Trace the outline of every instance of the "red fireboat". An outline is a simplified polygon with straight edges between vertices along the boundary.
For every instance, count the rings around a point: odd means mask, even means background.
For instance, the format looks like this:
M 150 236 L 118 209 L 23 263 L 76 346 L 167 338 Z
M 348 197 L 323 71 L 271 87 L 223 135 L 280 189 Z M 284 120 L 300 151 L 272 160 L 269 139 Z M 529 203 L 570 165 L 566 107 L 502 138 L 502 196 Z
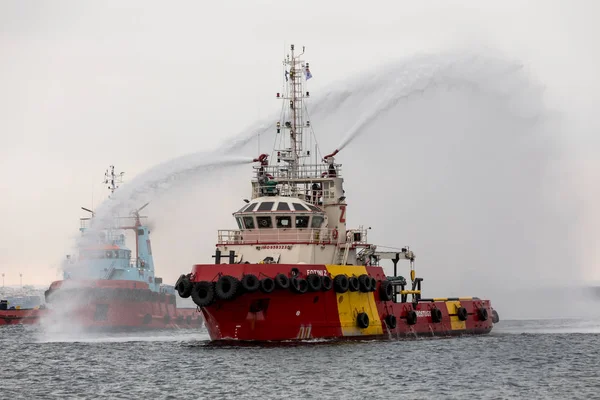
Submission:
M 367 241 L 367 229 L 362 227 L 349 229 L 346 225 L 348 203 L 344 192 L 341 165 L 335 162 L 336 151 L 323 157 L 310 153 L 303 138 L 304 131 L 312 129 L 303 101 L 310 96 L 303 88 L 305 80 L 312 77 L 308 64 L 299 59 L 305 53 L 295 56 L 293 44 L 291 52 L 284 61 L 286 88 L 276 96 L 284 101 L 284 110 L 276 128 L 282 146 L 273 150 L 276 165 L 269 165 L 267 153 L 254 159 L 256 176 L 252 181 L 252 197 L 233 215 L 237 224 L 237 230 L 219 230 L 214 263 L 193 265 L 191 273 L 180 276 L 175 286 L 181 298 L 191 297 L 203 314 L 211 340 L 277 341 L 322 338 L 390 338 L 422 336 L 440 336 L 489 333 L 499 318 L 489 301 L 475 297 L 447 298 L 422 298 L 422 278 L 417 277 L 415 270 L 415 253 L 407 247 L 399 246 L 396 251 L 378 251 L 377 246 Z M 409 264 L 409 281 L 398 274 L 398 263 L 402 260 Z M 392 260 L 394 275 L 386 277 L 381 260 Z

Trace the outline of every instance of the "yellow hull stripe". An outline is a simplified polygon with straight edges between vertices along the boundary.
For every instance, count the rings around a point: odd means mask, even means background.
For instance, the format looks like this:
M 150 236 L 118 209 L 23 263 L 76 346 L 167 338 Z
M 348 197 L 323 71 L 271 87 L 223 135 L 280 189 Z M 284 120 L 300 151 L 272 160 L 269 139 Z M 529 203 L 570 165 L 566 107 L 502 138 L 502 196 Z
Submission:
M 453 330 L 466 330 L 466 325 L 465 321 L 460 321 L 457 315 L 451 315 L 449 314 L 456 314 L 458 309 L 461 305 L 460 301 L 447 301 L 445 302 L 447 309 L 448 313 L 450 316 L 451 328 Z
M 373 292 L 363 293 L 359 291 L 354 292 L 348 291 L 342 294 L 337 293 L 337 308 L 343 336 L 381 335 L 383 332 L 382 324 L 377 309 Z M 365 266 L 355 266 L 325 265 L 333 280 L 338 275 L 357 276 L 367 273 Z M 369 321 L 369 326 L 362 330 L 357 324 L 357 315 L 362 312 L 368 313 Z

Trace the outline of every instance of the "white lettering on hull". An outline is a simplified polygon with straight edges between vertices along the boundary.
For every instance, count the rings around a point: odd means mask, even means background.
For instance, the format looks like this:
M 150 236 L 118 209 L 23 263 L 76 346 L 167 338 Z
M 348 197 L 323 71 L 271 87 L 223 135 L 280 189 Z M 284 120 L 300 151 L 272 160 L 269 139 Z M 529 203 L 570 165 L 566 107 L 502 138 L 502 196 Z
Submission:
M 307 270 L 307 275 L 312 274 L 316 274 L 320 276 L 325 276 L 327 275 L 327 271 L 325 270 Z
M 431 311 L 416 311 L 417 317 L 430 317 L 431 315 Z

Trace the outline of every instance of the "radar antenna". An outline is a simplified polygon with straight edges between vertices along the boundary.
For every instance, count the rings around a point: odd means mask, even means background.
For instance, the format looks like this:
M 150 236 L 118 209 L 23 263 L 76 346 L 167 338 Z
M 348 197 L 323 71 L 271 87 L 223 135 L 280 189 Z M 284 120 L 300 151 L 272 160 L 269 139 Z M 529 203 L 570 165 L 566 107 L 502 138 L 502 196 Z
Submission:
M 140 217 L 139 212 L 149 205 L 149 201 L 139 208 L 135 210 L 131 211 L 131 215 L 133 215 L 134 216 L 136 220 L 135 225 L 137 226 L 141 226 Z

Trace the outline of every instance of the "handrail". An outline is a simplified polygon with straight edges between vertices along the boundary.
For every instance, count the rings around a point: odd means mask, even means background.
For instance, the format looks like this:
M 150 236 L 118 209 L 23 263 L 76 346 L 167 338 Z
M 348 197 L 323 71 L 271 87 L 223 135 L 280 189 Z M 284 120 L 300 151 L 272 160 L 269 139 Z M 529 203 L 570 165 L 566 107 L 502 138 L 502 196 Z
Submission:
M 287 167 L 279 165 L 264 166 L 262 167 L 265 174 L 272 175 L 275 180 L 314 179 L 322 179 L 324 174 L 329 174 L 330 170 L 330 164 L 303 164 L 297 166 L 297 176 L 292 177 L 287 174 Z M 341 164 L 334 164 L 335 174 L 336 177 L 341 177 Z M 261 167 L 255 167 L 258 171 Z M 256 183 L 256 177 L 252 180 Z
M 357 229 L 349 231 L 346 237 L 335 237 L 334 229 L 320 228 L 322 229 L 300 228 L 278 229 L 269 228 L 265 229 L 233 230 L 218 230 L 218 245 L 237 245 L 250 244 L 273 243 L 296 244 L 294 243 L 317 244 L 325 244 L 362 245 L 367 244 L 366 239 L 367 231 L 364 229 Z M 355 240 L 353 232 L 359 232 L 360 236 L 359 240 Z

